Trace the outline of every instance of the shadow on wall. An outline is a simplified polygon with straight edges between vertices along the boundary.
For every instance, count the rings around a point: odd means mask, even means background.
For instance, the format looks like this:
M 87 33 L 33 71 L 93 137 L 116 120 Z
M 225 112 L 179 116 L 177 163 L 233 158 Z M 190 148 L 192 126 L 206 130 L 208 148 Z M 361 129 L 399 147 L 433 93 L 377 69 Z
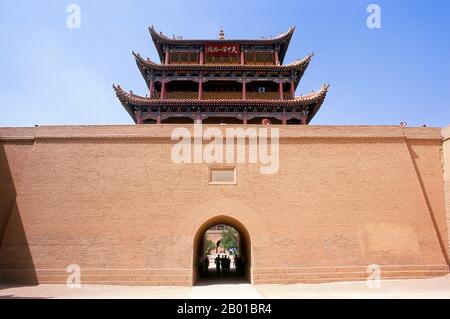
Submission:
M 418 165 L 417 161 L 419 158 L 418 154 L 415 152 L 410 142 L 406 143 L 416 174 L 417 178 L 423 194 L 428 210 L 433 226 L 435 230 L 440 247 L 444 258 L 448 266 L 450 266 L 450 259 L 447 250 L 446 240 L 443 235 L 438 223 L 435 213 L 431 204 L 430 200 L 423 178 Z
M 38 282 L 33 261 L 26 236 L 16 199 L 17 195 L 6 153 L 4 144 L 0 144 L 0 284 L 37 284 Z

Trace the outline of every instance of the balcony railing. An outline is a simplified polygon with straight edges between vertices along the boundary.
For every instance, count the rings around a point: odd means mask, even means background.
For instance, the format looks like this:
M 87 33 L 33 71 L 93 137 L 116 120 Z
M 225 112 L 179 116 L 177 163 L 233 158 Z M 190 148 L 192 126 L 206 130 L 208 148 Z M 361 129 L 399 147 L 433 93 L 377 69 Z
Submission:
M 283 98 L 286 99 L 292 99 L 296 96 L 292 96 L 292 94 L 290 93 L 283 93 Z
M 265 99 L 276 100 L 280 99 L 280 96 L 278 92 L 263 92 L 265 93 L 257 92 L 246 92 L 246 98 L 249 99 Z
M 202 95 L 202 99 L 242 99 L 242 92 L 203 92 Z
M 180 91 L 174 91 L 172 92 L 166 92 L 165 94 L 165 98 L 168 99 L 197 99 L 198 97 L 198 92 Z
M 242 99 L 242 92 L 202 92 L 202 99 Z M 174 91 L 170 92 L 165 92 L 165 99 L 198 99 L 198 95 L 199 95 L 197 91 L 193 92 L 185 91 Z M 279 92 L 263 92 L 265 93 L 248 91 L 246 93 L 246 99 L 256 99 L 275 100 L 279 100 L 280 96 Z M 286 92 L 282 94 L 284 99 L 291 99 L 294 97 L 289 93 Z M 155 99 L 159 99 L 161 95 L 157 92 L 154 92 L 153 97 Z

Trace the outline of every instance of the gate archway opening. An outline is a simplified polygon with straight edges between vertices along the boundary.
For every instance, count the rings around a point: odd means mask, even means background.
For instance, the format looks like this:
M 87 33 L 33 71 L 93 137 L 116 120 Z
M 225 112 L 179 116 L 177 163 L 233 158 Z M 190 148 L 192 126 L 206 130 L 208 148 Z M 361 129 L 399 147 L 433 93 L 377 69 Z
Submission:
M 249 233 L 242 223 L 232 217 L 226 216 L 216 216 L 203 223 L 196 232 L 193 245 L 193 284 L 235 283 L 244 281 L 247 282 L 252 282 L 251 269 L 251 241 Z

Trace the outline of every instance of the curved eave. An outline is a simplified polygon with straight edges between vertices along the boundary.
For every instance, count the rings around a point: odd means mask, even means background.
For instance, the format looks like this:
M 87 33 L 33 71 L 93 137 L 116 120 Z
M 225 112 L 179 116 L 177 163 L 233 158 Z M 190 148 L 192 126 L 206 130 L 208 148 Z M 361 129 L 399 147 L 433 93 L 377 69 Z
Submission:
M 190 44 L 200 44 L 221 42 L 222 43 L 238 43 L 241 45 L 280 45 L 280 63 L 282 63 L 292 36 L 296 28 L 291 26 L 287 32 L 283 33 L 276 37 L 267 39 L 227 39 L 223 40 L 213 39 L 176 39 L 170 38 L 159 32 L 158 33 L 152 25 L 149 29 L 151 36 L 159 55 L 161 62 L 164 60 L 163 46 L 167 44 L 179 45 Z
M 113 85 L 113 87 L 119 100 L 131 116 L 135 119 L 133 112 L 134 107 L 135 108 L 154 106 L 162 106 L 177 107 L 186 106 L 193 107 L 232 106 L 255 107 L 272 107 L 276 106 L 283 107 L 298 107 L 309 106 L 309 114 L 307 120 L 308 124 L 320 108 L 324 101 L 329 87 L 329 85 L 324 85 L 319 91 L 311 93 L 307 95 L 285 100 L 244 99 L 212 99 L 208 100 L 186 99 L 167 99 L 163 100 L 157 99 L 152 99 L 125 92 L 120 86 Z
M 328 84 L 324 85 L 323 85 L 319 91 L 311 94 L 315 94 L 315 104 L 308 114 L 307 122 L 308 124 L 317 113 L 321 107 L 325 99 L 328 92 L 330 85 Z
M 314 54 L 308 54 L 304 59 L 296 61 L 290 64 L 277 66 L 275 65 L 246 65 L 236 64 L 230 65 L 220 64 L 222 65 L 214 64 L 173 64 L 165 65 L 156 63 L 148 59 L 144 59 L 140 54 L 133 52 L 137 64 L 140 70 L 155 71 L 226 71 L 238 71 L 259 72 L 257 71 L 270 72 L 297 71 L 302 72 L 307 68 Z
M 113 84 L 113 89 L 115 90 L 116 94 L 116 95 L 124 108 L 134 121 L 136 124 L 137 120 L 137 119 L 131 104 L 127 103 L 126 100 L 123 99 L 123 95 L 122 93 L 118 94 L 121 90 L 124 94 L 125 93 L 120 87 Z

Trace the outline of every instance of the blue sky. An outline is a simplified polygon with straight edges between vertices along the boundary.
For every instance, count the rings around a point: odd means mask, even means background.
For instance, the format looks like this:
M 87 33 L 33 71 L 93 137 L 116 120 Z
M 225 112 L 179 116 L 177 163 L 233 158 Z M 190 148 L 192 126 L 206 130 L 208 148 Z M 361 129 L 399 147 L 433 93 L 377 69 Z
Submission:
M 440 127 L 450 125 L 450 1 L 400 0 L 280 0 L 272 1 L 250 0 L 186 0 L 172 1 L 74 0 L 70 1 L 56 0 L 1 0 L 0 5 L 1 75 L 0 84 L 0 126 L 26 126 L 50 124 L 132 124 L 132 120 L 117 100 L 112 89 L 112 83 L 120 84 L 127 90 L 132 89 L 135 93 L 144 95 L 148 92 L 131 54 L 132 49 L 157 62 L 158 58 L 147 28 L 151 24 L 168 35 L 181 35 L 185 38 L 217 38 L 219 28 L 223 26 L 227 38 L 257 38 L 285 32 L 293 24 L 297 28 L 285 59 L 285 64 L 314 51 L 315 56 L 296 91 L 297 95 L 319 89 L 322 84 L 330 82 L 331 86 L 327 99 L 311 124 L 350 124 L 396 125 L 405 120 L 411 126 L 427 125 Z M 67 7 L 72 2 L 81 7 L 81 29 L 70 29 L 66 27 Z M 366 25 L 367 5 L 377 3 L 381 9 L 381 29 L 369 29 Z

